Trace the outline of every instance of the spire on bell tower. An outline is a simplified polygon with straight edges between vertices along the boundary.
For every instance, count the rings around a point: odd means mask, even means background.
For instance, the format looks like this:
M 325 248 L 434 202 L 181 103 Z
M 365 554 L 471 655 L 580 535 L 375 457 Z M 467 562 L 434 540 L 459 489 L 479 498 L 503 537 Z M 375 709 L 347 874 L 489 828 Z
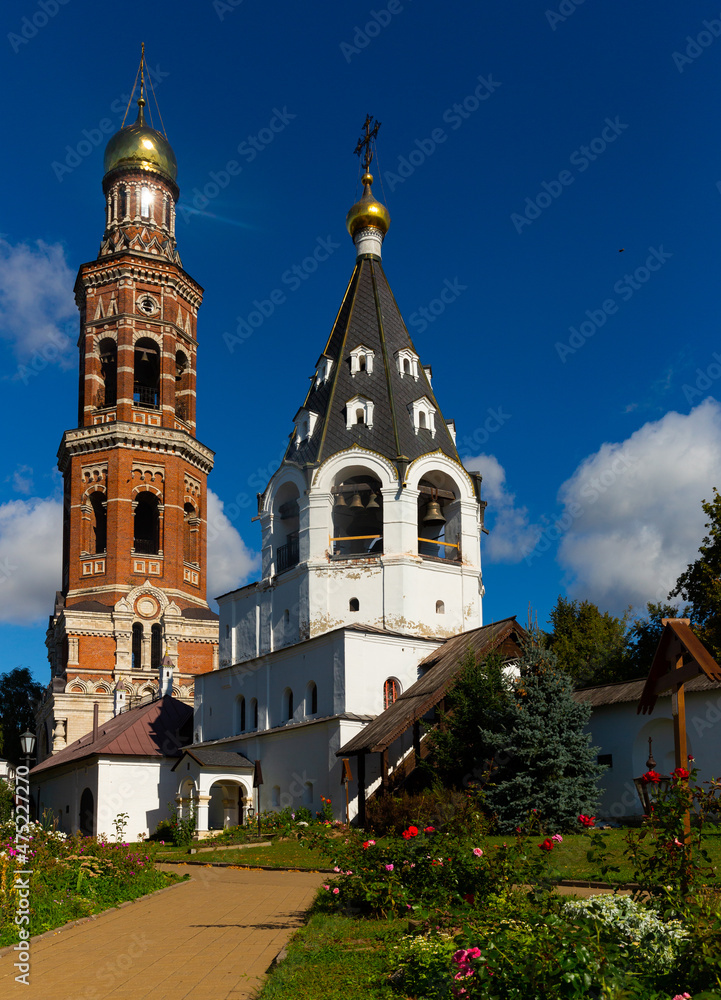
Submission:
M 369 254 L 380 258 L 382 243 L 390 225 L 390 216 L 386 207 L 374 198 L 372 192 L 373 176 L 369 171 L 373 156 L 372 146 L 375 141 L 381 123 L 368 114 L 363 126 L 364 134 L 359 138 L 354 153 L 360 157 L 364 172 L 362 179 L 364 192 L 360 200 L 353 205 L 347 214 L 346 225 L 356 247 L 358 258 Z

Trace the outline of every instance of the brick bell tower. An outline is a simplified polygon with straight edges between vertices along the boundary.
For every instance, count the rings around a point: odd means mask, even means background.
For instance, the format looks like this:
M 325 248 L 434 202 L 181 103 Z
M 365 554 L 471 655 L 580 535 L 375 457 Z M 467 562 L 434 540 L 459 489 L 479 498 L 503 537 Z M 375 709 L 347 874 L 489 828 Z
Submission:
M 38 760 L 59 750 L 93 729 L 94 703 L 98 703 L 101 724 L 118 711 L 158 692 L 161 663 L 173 666 L 172 694 L 192 704 L 194 675 L 217 668 L 218 620 L 206 602 L 206 479 L 213 466 L 213 453 L 196 439 L 197 314 L 204 290 L 183 270 L 174 235 L 178 195 L 176 158 L 165 135 L 146 124 L 142 59 L 137 121 L 116 133 L 107 144 L 104 163 L 105 227 L 98 258 L 80 267 L 74 291 L 80 314 L 78 427 L 64 433 L 57 457 L 64 484 L 62 591 L 58 592 L 46 639 L 53 678 L 38 718 Z

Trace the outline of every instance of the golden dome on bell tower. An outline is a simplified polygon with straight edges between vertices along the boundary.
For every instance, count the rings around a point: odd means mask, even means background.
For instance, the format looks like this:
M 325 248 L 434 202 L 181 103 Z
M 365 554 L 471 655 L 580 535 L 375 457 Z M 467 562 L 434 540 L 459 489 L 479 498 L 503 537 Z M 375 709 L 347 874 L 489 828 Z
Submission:
M 377 227 L 385 236 L 390 225 L 390 215 L 386 207 L 374 198 L 372 191 L 373 176 L 367 171 L 361 179 L 364 186 L 364 192 L 360 200 L 353 205 L 347 214 L 346 223 L 348 231 L 352 237 L 360 230 L 369 226 Z
M 177 162 L 172 147 L 164 135 L 147 124 L 144 115 L 145 99 L 141 96 L 138 101 L 138 116 L 134 123 L 119 130 L 109 141 L 106 147 L 104 159 L 105 175 L 120 167 L 133 168 L 159 173 L 174 184 L 177 180 Z

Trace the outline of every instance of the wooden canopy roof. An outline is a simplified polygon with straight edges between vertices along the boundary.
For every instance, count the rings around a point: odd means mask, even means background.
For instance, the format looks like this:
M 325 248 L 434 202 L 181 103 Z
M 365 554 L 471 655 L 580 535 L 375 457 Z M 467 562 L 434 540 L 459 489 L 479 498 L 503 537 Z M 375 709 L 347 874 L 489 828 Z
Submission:
M 664 629 L 638 704 L 637 713 L 651 714 L 660 693 L 675 688 L 679 684 L 703 675 L 714 682 L 721 682 L 721 669 L 700 640 L 692 630 L 688 619 L 663 619 Z
M 411 726 L 439 703 L 453 684 L 466 651 L 471 648 L 479 661 L 493 651 L 497 651 L 507 659 L 519 657 L 528 634 L 512 617 L 451 637 L 419 663 L 420 678 L 396 699 L 393 704 L 336 752 L 336 756 L 347 756 L 384 751 Z

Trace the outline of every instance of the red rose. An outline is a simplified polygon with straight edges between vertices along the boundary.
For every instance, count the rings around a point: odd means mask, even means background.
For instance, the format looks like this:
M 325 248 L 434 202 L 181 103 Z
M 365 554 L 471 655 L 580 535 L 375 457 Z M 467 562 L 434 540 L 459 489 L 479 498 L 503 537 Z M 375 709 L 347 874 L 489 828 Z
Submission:
M 673 772 L 673 777 L 680 779 L 687 779 L 689 776 L 689 772 L 686 768 L 678 767 Z
M 538 845 L 539 848 L 547 852 L 553 851 L 554 843 L 550 838 L 546 838 L 543 842 Z
M 588 816 L 584 814 L 580 814 L 578 818 L 579 822 L 583 825 L 588 828 L 595 826 L 595 817 Z
M 661 775 L 654 770 L 650 770 L 642 776 L 642 780 L 644 784 L 658 784 L 661 779 Z
M 425 833 L 431 833 L 435 832 L 435 828 L 432 826 L 427 826 L 424 830 Z
M 418 835 L 419 832 L 417 827 L 413 826 L 409 826 L 409 828 L 402 833 L 403 838 L 407 840 Z

